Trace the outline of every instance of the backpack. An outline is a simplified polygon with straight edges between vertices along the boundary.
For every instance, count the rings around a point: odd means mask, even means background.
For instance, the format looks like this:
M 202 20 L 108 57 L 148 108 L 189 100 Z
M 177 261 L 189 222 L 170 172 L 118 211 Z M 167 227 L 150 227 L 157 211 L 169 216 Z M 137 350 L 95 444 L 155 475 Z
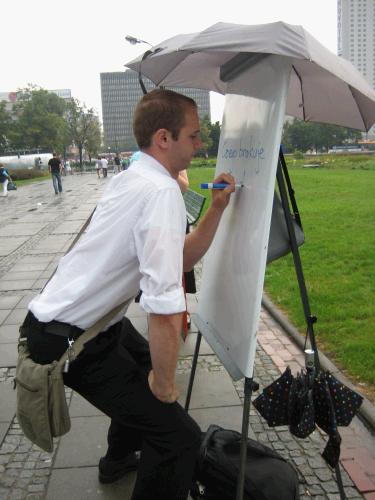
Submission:
M 232 430 L 227 430 L 212 424 L 205 435 L 200 449 L 194 484 L 190 493 L 191 497 L 195 500 L 235 500 L 238 475 L 240 464 L 240 456 L 241 434 Z M 293 467 L 275 451 L 260 443 L 249 438 L 247 445 L 247 458 L 245 472 L 245 481 L 244 500 L 299 500 L 299 483 L 297 474 Z

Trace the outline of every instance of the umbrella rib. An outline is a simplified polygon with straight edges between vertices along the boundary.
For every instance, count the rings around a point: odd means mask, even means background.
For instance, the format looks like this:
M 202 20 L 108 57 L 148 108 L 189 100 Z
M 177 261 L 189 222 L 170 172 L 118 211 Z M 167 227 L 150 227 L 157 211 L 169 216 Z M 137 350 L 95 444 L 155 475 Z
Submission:
M 348 87 L 352 96 L 354 101 L 357 103 L 357 107 L 366 131 L 367 133 L 369 129 L 366 124 L 365 119 L 359 106 L 357 102 L 354 94 L 353 93 L 352 86 L 350 85 L 348 85 Z
M 300 84 L 301 91 L 302 105 L 303 114 L 303 118 L 304 122 L 306 118 L 305 111 L 305 106 L 304 99 L 303 88 L 302 79 L 300 75 L 296 69 L 294 65 L 292 65 L 292 67 L 299 80 Z

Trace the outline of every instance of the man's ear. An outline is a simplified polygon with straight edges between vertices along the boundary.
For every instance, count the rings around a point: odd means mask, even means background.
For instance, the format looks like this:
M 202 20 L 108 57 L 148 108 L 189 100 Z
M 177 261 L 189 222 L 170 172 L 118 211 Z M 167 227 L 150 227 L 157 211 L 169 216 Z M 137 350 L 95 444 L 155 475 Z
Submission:
M 164 150 L 168 148 L 171 139 L 171 135 L 169 131 L 166 129 L 160 129 L 155 132 L 155 133 L 153 137 L 153 141 L 155 145 Z

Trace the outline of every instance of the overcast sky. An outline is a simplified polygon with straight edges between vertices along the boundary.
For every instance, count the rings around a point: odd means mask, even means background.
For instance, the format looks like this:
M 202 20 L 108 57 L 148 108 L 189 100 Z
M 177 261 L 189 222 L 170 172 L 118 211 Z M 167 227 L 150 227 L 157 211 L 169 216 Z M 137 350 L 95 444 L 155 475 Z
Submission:
M 279 21 L 301 25 L 333 52 L 337 54 L 337 0 L 220 0 L 165 0 L 161 2 L 146 0 L 106 0 L 99 2 L 76 0 L 20 0 L 16 2 L 2 2 L 0 36 L 1 58 L 0 92 L 14 91 L 31 83 L 46 89 L 71 89 L 73 96 L 96 110 L 101 117 L 100 72 L 123 71 L 125 64 L 147 49 L 146 45 L 133 46 L 125 41 L 125 35 L 131 35 L 155 44 L 176 34 L 198 32 L 219 21 L 243 24 L 255 24 Z M 222 97 L 212 96 L 212 121 L 221 120 L 222 106 Z

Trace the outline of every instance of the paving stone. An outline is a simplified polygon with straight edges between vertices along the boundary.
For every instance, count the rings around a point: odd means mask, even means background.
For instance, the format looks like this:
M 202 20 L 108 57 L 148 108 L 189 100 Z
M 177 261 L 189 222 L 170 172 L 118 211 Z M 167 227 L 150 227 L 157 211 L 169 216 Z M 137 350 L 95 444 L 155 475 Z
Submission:
M 231 406 L 240 404 L 240 400 L 227 372 L 206 372 L 197 368 L 193 387 L 190 407 L 191 409 L 198 408 L 220 407 Z M 179 401 L 182 405 L 185 402 L 189 376 L 177 374 L 176 382 L 181 394 Z
M 0 282 L 0 291 L 18 291 L 29 290 L 32 288 L 33 284 L 35 281 L 35 279 L 26 279 L 22 280 L 15 281 L 11 280 L 6 280 L 8 281 L 2 280 Z
M 87 500 L 103 499 L 108 500 L 129 499 L 134 486 L 135 478 L 135 473 L 131 473 L 120 480 L 108 485 L 103 485 L 98 482 L 97 476 L 98 472 L 97 467 L 82 467 L 78 469 L 70 468 L 53 470 L 48 487 L 46 498 L 53 500 Z
M 0 384 L 0 402 L 1 400 L 0 409 L 0 423 L 7 423 L 9 427 L 9 425 L 13 418 L 15 414 L 16 393 L 13 389 L 13 384 L 6 382 Z
M 71 417 L 98 416 L 103 416 L 103 413 L 91 404 L 77 393 L 74 393 L 69 407 L 69 413 Z
M 364 470 L 360 466 L 357 462 L 346 460 L 342 462 L 342 464 L 360 492 L 362 493 L 375 491 L 375 485 L 366 474 Z
M 327 481 L 331 479 L 333 474 L 329 468 L 314 468 L 314 472 L 320 481 L 325 482 L 323 481 Z
M 5 343 L 14 343 L 18 341 L 19 333 L 19 324 L 8 324 L 0 326 L 0 344 Z
M 17 249 L 24 243 L 26 242 L 28 238 L 26 237 L 9 237 L 5 238 L 2 238 L 2 241 L 0 247 L 0 257 L 7 256 L 9 255 Z
M 16 306 L 22 297 L 18 295 L 14 295 L 12 296 L 0 296 L 0 309 L 6 309 L 10 310 Z
M 65 467 L 78 467 L 93 466 L 97 467 L 100 457 L 104 455 L 107 449 L 107 433 L 110 421 L 109 417 L 101 416 L 95 416 L 91 417 L 76 417 L 71 419 L 72 427 L 69 433 L 61 438 L 55 460 L 54 467 L 58 468 Z
M 9 367 L 16 366 L 17 356 L 17 342 L 13 342 L 15 343 L 3 343 L 1 344 L 0 353 L 0 368 L 3 367 Z
M 241 432 L 242 426 L 243 406 L 232 406 L 234 407 L 193 409 L 188 412 L 191 416 L 198 424 L 204 432 L 208 429 L 209 425 L 215 424 L 227 429 L 232 429 Z M 249 437 L 255 439 L 253 429 L 249 426 Z
M 39 277 L 41 273 L 39 270 L 17 271 L 12 270 L 4 275 L 3 275 L 2 279 L 3 279 L 7 281 L 16 280 L 14 281 L 20 280 L 35 279 Z
M 15 309 L 8 315 L 6 319 L 3 323 L 3 325 L 17 325 L 18 327 L 22 324 L 27 313 L 27 309 L 26 308 L 24 309 Z

